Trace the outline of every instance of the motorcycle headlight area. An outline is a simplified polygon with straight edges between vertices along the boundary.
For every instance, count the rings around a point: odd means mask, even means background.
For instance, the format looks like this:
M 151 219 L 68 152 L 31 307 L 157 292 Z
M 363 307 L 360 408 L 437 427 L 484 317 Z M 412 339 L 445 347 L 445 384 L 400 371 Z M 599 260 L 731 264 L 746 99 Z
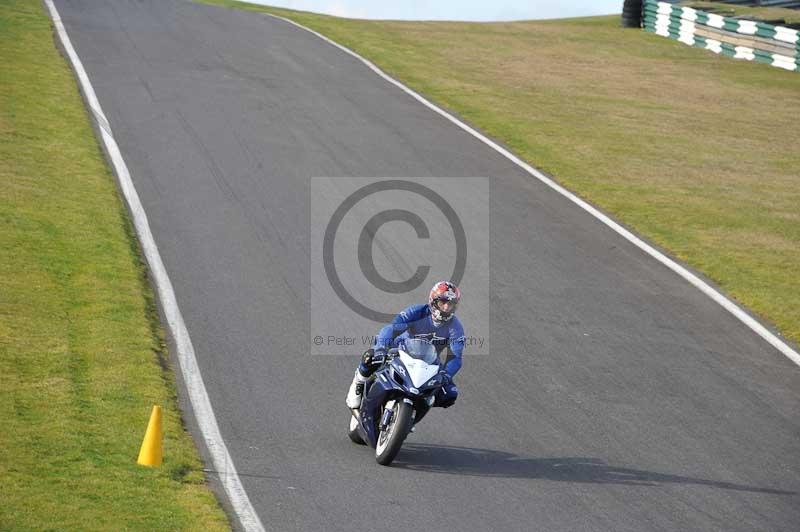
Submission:
M 405 386 L 405 376 L 392 365 L 390 368 L 390 374 L 392 378 L 395 383 L 401 386 Z

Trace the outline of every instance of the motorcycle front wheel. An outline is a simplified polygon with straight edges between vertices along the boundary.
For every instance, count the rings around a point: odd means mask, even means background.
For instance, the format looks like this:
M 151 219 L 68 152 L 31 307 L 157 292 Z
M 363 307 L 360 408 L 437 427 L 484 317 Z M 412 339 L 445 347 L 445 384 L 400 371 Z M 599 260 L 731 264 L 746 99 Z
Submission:
M 379 464 L 389 466 L 398 453 L 413 424 L 413 407 L 402 400 L 395 404 L 393 414 L 385 430 L 381 431 L 378 437 L 378 441 L 376 447 L 376 460 Z

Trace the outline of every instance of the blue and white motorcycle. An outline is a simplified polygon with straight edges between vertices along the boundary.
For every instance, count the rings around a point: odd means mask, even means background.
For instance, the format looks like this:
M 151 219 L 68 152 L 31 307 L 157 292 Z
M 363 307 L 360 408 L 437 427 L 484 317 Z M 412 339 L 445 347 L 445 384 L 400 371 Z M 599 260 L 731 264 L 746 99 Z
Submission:
M 427 339 L 407 338 L 398 347 L 389 350 L 381 366 L 366 382 L 360 409 L 353 409 L 349 427 L 349 438 L 357 444 L 368 444 L 374 448 L 377 462 L 382 465 L 389 465 L 395 458 L 408 434 L 413 430 L 413 426 L 423 418 L 434 404 L 436 392 L 442 387 L 444 377 L 443 368 L 435 346 Z

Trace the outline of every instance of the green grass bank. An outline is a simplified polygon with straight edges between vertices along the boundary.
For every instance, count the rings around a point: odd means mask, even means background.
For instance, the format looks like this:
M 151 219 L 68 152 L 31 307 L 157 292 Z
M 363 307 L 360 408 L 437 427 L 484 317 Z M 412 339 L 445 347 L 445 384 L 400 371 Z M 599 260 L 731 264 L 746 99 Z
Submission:
M 227 518 L 205 483 L 202 465 L 189 434 L 182 427 L 172 372 L 161 368 L 168 358 L 145 270 L 128 217 L 94 135 L 70 68 L 55 47 L 50 20 L 39 0 L 5 0 L 0 11 L 0 254 L 0 495 L 0 530 L 228 530 Z M 153 403 L 164 407 L 164 466 L 153 470 L 134 464 Z
M 303 24 L 360 53 L 393 76 L 498 139 L 535 166 L 555 176 L 556 180 L 711 278 L 732 297 L 773 324 L 789 339 L 800 343 L 800 150 L 796 149 L 800 133 L 800 75 L 764 65 L 729 59 L 640 31 L 621 29 L 619 16 L 505 23 L 405 22 L 352 20 L 223 0 L 210 0 L 206 3 L 277 14 Z

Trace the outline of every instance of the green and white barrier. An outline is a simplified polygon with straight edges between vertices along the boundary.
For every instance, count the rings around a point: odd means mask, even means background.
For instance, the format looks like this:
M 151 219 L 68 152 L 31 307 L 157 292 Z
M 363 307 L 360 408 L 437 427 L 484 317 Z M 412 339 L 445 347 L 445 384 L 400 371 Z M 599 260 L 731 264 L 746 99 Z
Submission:
M 791 71 L 800 71 L 800 32 L 789 28 L 752 21 L 735 19 L 654 0 L 644 0 L 643 24 L 646 31 L 677 40 L 688 45 L 703 48 L 726 56 L 768 64 Z

